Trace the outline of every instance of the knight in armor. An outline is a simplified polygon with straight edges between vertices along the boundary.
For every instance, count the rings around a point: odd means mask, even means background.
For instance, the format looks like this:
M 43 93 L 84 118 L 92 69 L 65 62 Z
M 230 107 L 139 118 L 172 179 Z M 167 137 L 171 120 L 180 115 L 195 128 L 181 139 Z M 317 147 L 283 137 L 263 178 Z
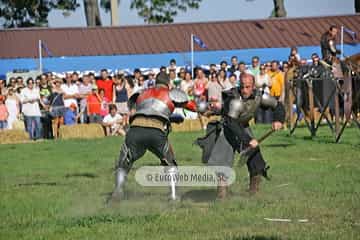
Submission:
M 115 188 L 111 196 L 110 200 L 117 201 L 121 199 L 123 194 L 123 188 L 128 174 L 134 162 L 143 156 L 148 149 L 160 159 L 161 165 L 165 166 L 167 173 L 174 177 L 177 171 L 177 165 L 172 147 L 168 140 L 168 136 L 172 121 L 180 122 L 184 119 L 173 118 L 173 112 L 176 107 L 184 107 L 193 111 L 197 108 L 193 102 L 189 102 L 186 93 L 179 89 L 169 89 L 170 83 L 169 76 L 164 72 L 160 72 L 156 78 L 156 86 L 145 90 L 139 93 L 135 93 L 129 100 L 129 106 L 132 113 L 130 117 L 130 128 L 126 134 L 124 143 L 122 144 L 119 157 L 115 169 Z M 175 183 L 171 180 L 171 199 L 176 199 L 175 188 Z
M 262 92 L 255 88 L 254 78 L 251 74 L 243 73 L 240 78 L 240 87 L 236 87 L 222 92 L 223 106 L 220 121 L 208 123 L 207 132 L 205 137 L 197 139 L 195 143 L 201 147 L 203 151 L 202 161 L 211 166 L 221 166 L 232 167 L 234 162 L 235 153 L 240 152 L 250 146 L 252 151 L 248 151 L 247 162 L 246 162 L 250 178 L 249 189 L 250 194 L 255 194 L 259 189 L 261 177 L 268 178 L 267 171 L 268 167 L 260 151 L 257 140 L 253 136 L 248 122 L 254 117 L 256 111 L 258 107 L 271 108 L 273 111 L 273 118 L 272 129 L 277 130 L 282 128 L 285 117 L 285 111 L 283 105 L 274 98 L 266 93 Z M 227 193 L 227 183 L 226 185 L 227 176 L 218 173 L 218 198 L 222 199 L 226 197 Z
M 329 64 L 332 64 L 333 62 L 336 58 L 336 54 L 340 54 L 340 52 L 337 48 L 336 50 L 336 38 L 338 31 L 337 27 L 335 26 L 331 26 L 328 31 L 324 33 L 321 37 L 320 44 L 321 45 L 322 59 Z

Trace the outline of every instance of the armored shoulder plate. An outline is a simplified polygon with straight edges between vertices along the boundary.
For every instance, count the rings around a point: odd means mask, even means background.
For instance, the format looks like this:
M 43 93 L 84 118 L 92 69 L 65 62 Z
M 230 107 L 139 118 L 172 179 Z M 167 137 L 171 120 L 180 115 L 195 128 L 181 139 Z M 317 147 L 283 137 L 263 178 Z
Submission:
M 229 105 L 229 110 L 227 115 L 231 117 L 236 119 L 237 118 L 245 111 L 245 108 L 243 100 L 242 100 L 241 97 L 237 98 L 230 100 Z
M 275 98 L 271 96 L 267 93 L 263 93 L 261 97 L 260 105 L 262 106 L 262 107 L 275 109 L 278 103 L 278 102 Z
M 170 98 L 176 105 L 181 104 L 188 102 L 188 97 L 186 93 L 180 89 L 176 88 L 174 89 L 173 89 L 169 92 L 169 96 Z

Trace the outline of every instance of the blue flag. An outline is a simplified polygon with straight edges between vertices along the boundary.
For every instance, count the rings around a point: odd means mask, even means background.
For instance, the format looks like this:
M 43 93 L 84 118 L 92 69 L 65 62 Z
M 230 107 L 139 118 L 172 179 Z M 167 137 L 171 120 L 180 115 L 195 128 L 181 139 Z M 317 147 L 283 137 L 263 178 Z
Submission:
M 46 54 L 50 57 L 52 57 L 52 54 L 43 41 L 42 43 L 41 41 L 41 45 L 44 50 L 45 50 Z
M 194 35 L 193 34 L 193 38 L 194 42 L 200 47 L 203 48 L 207 48 L 206 44 L 198 37 Z
M 356 32 L 353 31 L 347 28 L 343 27 L 343 30 L 351 36 L 352 40 L 355 40 L 357 36 L 356 37 Z

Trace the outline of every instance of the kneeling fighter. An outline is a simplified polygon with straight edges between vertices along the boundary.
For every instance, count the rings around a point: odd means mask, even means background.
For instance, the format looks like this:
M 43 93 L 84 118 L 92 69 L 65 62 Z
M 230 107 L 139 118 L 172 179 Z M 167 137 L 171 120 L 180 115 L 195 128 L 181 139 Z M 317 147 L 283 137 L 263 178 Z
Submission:
M 161 71 L 156 78 L 156 86 L 135 94 L 129 99 L 129 104 L 131 113 L 130 120 L 130 128 L 126 134 L 124 143 L 121 148 L 119 158 L 116 165 L 115 180 L 115 187 L 110 200 L 118 200 L 122 197 L 123 189 L 127 176 L 134 162 L 145 154 L 146 150 L 150 151 L 160 159 L 161 165 L 166 166 L 167 173 L 171 176 L 175 176 L 177 169 L 177 165 L 173 151 L 168 139 L 168 135 L 170 131 L 172 120 L 179 122 L 179 118 L 171 118 L 175 107 L 183 107 L 195 111 L 196 107 L 195 103 L 189 102 L 186 93 L 178 89 L 169 89 L 170 80 L 168 75 Z M 176 200 L 175 187 L 175 182 L 171 180 L 171 199 Z M 174 181 L 176 178 L 171 177 Z

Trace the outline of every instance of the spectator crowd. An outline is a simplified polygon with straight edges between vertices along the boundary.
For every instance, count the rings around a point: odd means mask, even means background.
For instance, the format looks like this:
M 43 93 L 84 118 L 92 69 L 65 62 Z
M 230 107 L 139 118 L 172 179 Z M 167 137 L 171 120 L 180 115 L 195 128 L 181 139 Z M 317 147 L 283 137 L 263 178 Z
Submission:
M 151 71 L 146 74 L 142 73 L 139 69 L 135 69 L 132 75 L 125 75 L 122 71 L 110 76 L 108 70 L 102 69 L 98 77 L 93 73 L 80 75 L 76 72 L 68 73 L 62 78 L 50 72 L 42 74 L 35 79 L 29 78 L 24 80 L 22 77 L 10 78 L 7 83 L 4 78 L 0 80 L 0 130 L 11 129 L 19 125 L 23 124 L 31 139 L 50 138 L 57 138 L 59 134 L 60 125 L 68 125 L 94 123 L 102 125 L 107 136 L 112 135 L 124 135 L 129 122 L 129 111 L 127 103 L 132 94 L 143 89 L 155 87 L 155 72 Z M 221 61 L 219 65 L 211 64 L 206 70 L 198 67 L 194 69 L 194 75 L 186 68 L 176 66 L 176 62 L 173 58 L 167 67 L 163 66 L 159 69 L 169 75 L 171 88 L 179 88 L 186 92 L 190 100 L 195 100 L 199 106 L 203 106 L 203 113 L 208 111 L 218 113 L 221 109 L 221 91 L 235 87 L 240 87 L 240 74 L 247 73 L 254 75 L 257 88 L 283 102 L 285 95 L 285 74 L 295 61 L 306 65 L 307 61 L 301 59 L 296 48 L 292 48 L 288 61 L 279 62 L 275 60 L 270 62 L 261 62 L 261 58 L 254 56 L 251 60 L 251 65 L 247 66 L 244 61 L 240 61 L 236 56 L 231 57 L 229 65 L 226 61 Z M 271 123 L 271 112 L 266 109 L 260 109 L 256 116 L 256 122 L 263 123 Z M 197 114 L 188 112 L 184 117 L 197 117 Z

